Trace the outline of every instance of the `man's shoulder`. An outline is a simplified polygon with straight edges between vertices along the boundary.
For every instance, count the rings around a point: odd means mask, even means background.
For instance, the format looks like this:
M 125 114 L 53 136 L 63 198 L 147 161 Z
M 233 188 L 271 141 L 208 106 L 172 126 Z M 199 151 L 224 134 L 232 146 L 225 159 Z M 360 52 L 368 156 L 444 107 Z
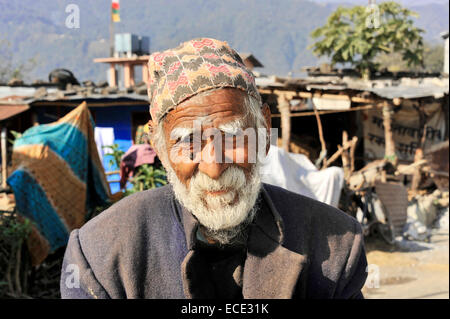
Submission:
M 142 228 L 152 224 L 163 219 L 172 208 L 173 198 L 173 193 L 170 185 L 140 192 L 127 196 L 114 204 L 104 211 L 90 220 L 79 229 L 80 237 L 93 237 L 106 236 L 106 238 L 122 235 L 129 233 L 136 232 L 138 228 Z
M 302 231 L 306 231 L 312 233 L 322 232 L 322 234 L 333 235 L 344 234 L 350 232 L 355 233 L 359 233 L 359 224 L 356 219 L 337 208 L 311 198 L 287 190 L 280 187 L 268 184 L 263 185 L 276 209 L 282 218 L 284 226 L 287 231 L 292 230 L 297 232 Z
M 86 223 L 79 229 L 72 231 L 66 251 L 65 262 L 79 265 L 85 287 L 95 290 L 95 295 L 102 295 L 103 288 L 112 296 L 120 299 L 126 297 L 125 290 L 135 291 L 138 283 L 134 281 L 120 281 L 121 276 L 128 278 L 135 276 L 139 278 L 146 276 L 147 259 L 150 254 L 159 254 L 167 248 L 168 238 L 175 222 L 173 211 L 173 194 L 171 188 L 167 186 L 130 195 L 119 201 Z

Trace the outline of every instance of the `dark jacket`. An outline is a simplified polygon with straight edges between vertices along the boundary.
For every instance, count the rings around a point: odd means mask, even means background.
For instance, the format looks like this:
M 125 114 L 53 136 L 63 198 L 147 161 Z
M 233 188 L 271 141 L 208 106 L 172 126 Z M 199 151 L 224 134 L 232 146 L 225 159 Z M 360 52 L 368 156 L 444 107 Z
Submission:
M 176 202 L 171 186 L 142 192 L 126 197 L 87 223 L 81 228 L 71 233 L 64 260 L 61 281 L 61 294 L 63 298 L 187 298 L 206 297 L 201 288 L 192 284 L 201 273 L 196 264 L 196 251 L 193 247 L 197 220 Z M 335 208 L 314 200 L 265 183 L 260 194 L 269 209 L 260 211 L 249 230 L 246 259 L 244 264 L 242 293 L 245 298 L 363 298 L 361 291 L 367 276 L 366 270 L 367 264 L 360 225 L 355 219 Z M 65 284 L 68 280 L 73 282 L 75 272 L 70 264 L 74 264 L 78 271 L 80 287 Z

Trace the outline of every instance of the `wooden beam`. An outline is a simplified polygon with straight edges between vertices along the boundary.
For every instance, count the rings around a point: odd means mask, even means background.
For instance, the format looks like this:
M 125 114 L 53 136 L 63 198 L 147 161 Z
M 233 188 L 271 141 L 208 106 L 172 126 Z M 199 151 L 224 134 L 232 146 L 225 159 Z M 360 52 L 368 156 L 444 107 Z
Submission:
M 347 140 L 346 142 L 344 137 L 343 140 L 343 144 L 342 146 L 338 145 L 338 149 L 327 161 L 327 165 L 331 164 L 332 163 L 340 157 L 343 152 L 349 149 L 350 149 L 350 165 L 351 165 L 352 165 L 352 162 L 354 159 L 354 157 L 352 153 L 357 143 L 358 139 L 355 135 L 352 139 L 353 140 Z M 352 172 L 352 167 L 353 166 L 350 166 L 350 171 Z
M 392 105 L 386 101 L 383 106 L 382 115 L 383 113 L 383 120 L 385 140 L 385 159 L 392 163 L 395 168 L 398 163 L 398 158 L 396 154 L 395 144 L 393 136 L 392 125 L 393 117 L 392 119 L 394 113 Z
M 341 155 L 342 163 L 342 167 L 344 171 L 344 177 L 346 181 L 350 175 L 350 158 L 348 150 L 348 148 L 344 150 L 343 151 Z M 342 133 L 342 145 L 345 145 L 349 143 L 348 138 L 348 133 L 344 130 Z M 338 145 L 338 149 L 342 147 Z
M 121 106 L 144 105 L 148 105 L 148 100 L 137 101 L 139 100 L 132 100 L 130 101 L 108 102 L 99 102 L 89 101 L 89 108 L 94 107 L 100 107 Z M 79 101 L 75 102 L 53 101 L 41 101 L 37 102 L 34 102 L 30 105 L 33 107 L 53 106 L 57 106 L 76 107 L 80 105 Z M 104 99 L 108 98 L 106 95 Z
M 124 84 L 125 88 L 129 88 L 131 85 L 131 67 L 129 63 L 125 63 L 123 67 L 124 69 Z
M 326 144 L 324 139 L 323 132 L 322 124 L 320 119 L 320 115 L 319 114 L 313 103 L 313 106 L 317 123 L 319 136 L 319 139 L 321 143 L 321 152 L 319 156 L 318 163 L 317 161 L 316 166 L 318 166 L 321 164 L 320 161 L 324 162 L 323 163 L 322 167 L 325 168 L 327 167 L 327 162 L 326 155 L 327 151 Z
M 135 85 L 135 78 L 134 65 L 130 65 L 130 85 L 133 86 Z
M 111 63 L 109 69 L 109 85 L 112 87 L 117 87 L 117 83 L 116 72 L 115 64 L 113 63 Z
M 149 73 L 148 75 L 149 70 L 148 68 L 148 64 L 144 64 L 142 67 L 142 81 L 146 83 L 148 83 Z
M 358 137 L 354 135 L 351 141 L 350 152 L 350 169 L 349 176 L 354 172 L 355 168 L 355 153 L 356 145 L 358 141 Z
M 324 94 L 316 92 L 297 91 L 293 91 L 274 89 L 259 89 L 260 94 L 266 94 L 285 95 L 290 97 L 290 99 L 303 98 L 314 98 L 312 97 L 321 98 L 341 100 L 349 100 L 355 103 L 376 104 L 380 103 L 384 101 L 384 99 L 378 98 L 367 98 L 356 96 L 352 96 L 348 94 L 332 94 L 326 93 Z M 394 105 L 401 105 L 401 99 L 394 99 Z
M 7 184 L 7 179 L 8 175 L 7 170 L 7 129 L 5 125 L 1 129 L 1 145 L 2 165 L 2 172 L 1 170 L 2 178 L 2 188 L 6 188 Z
M 94 63 L 135 63 L 137 64 L 148 63 L 149 57 L 151 56 L 147 55 L 142 55 L 144 56 L 128 57 L 117 57 L 99 58 L 93 59 Z
M 366 110 L 377 108 L 381 108 L 383 106 L 381 105 L 363 105 L 365 106 L 360 106 L 351 108 L 346 110 L 325 110 L 317 111 L 319 115 L 326 114 L 349 112 L 355 111 Z M 291 113 L 290 116 L 293 117 L 297 117 L 310 116 L 315 115 L 315 111 L 309 111 L 307 112 L 301 112 Z M 271 117 L 276 118 L 276 117 L 280 117 L 280 114 L 271 114 Z
M 280 113 L 281 117 L 282 140 L 282 148 L 287 152 L 289 152 L 290 148 L 290 135 L 291 131 L 290 114 L 290 106 L 288 97 L 285 95 L 279 95 L 278 98 L 278 109 Z
M 338 151 L 335 152 L 327 161 L 328 164 L 331 164 L 332 163 L 339 158 L 339 157 L 342 153 L 344 149 L 344 148 L 338 145 Z

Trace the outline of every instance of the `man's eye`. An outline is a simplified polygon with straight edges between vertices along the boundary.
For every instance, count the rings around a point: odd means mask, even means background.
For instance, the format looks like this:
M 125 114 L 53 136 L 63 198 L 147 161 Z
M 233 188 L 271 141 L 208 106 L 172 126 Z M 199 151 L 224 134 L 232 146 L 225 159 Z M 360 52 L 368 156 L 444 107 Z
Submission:
M 176 145 L 186 145 L 191 144 L 193 139 L 192 140 L 193 134 L 191 134 L 182 138 L 178 138 L 176 141 Z

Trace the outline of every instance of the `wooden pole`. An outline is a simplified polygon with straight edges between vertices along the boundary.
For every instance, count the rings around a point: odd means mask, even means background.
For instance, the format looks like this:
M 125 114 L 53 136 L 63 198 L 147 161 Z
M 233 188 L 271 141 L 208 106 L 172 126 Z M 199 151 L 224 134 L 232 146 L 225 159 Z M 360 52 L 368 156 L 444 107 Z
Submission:
M 110 63 L 109 74 L 109 85 L 112 87 L 117 87 L 117 83 L 116 72 L 115 64 L 114 63 Z
M 131 68 L 130 63 L 125 63 L 124 66 L 124 84 L 125 88 L 129 88 L 131 85 Z
M 341 156 L 342 161 L 342 165 L 344 172 L 344 176 L 347 180 L 350 175 L 350 158 L 348 150 L 348 148 L 344 149 Z M 342 144 L 343 146 L 348 144 L 348 135 L 346 131 L 344 130 L 342 134 Z
M 110 24 L 109 28 L 110 38 L 110 57 L 113 57 L 114 55 L 114 24 L 112 16 L 112 8 L 111 6 L 110 19 Z
M 416 150 L 414 158 L 414 163 L 417 163 L 423 160 L 424 155 L 424 147 L 426 139 L 426 132 L 427 126 L 426 123 L 423 127 L 423 134 L 419 143 L 419 147 Z M 420 185 L 421 179 L 421 165 L 415 167 L 411 184 L 411 190 L 413 191 L 417 191 Z
M 321 144 L 321 151 L 318 159 L 315 164 L 317 168 L 319 166 L 322 161 L 323 163 L 322 168 L 326 168 L 327 166 L 327 161 L 326 157 L 327 153 L 326 144 L 323 135 L 322 123 L 321 122 L 320 116 L 316 108 L 313 103 L 313 107 L 317 123 L 318 129 L 319 137 Z
M 281 115 L 281 119 L 282 141 L 282 148 L 287 152 L 291 151 L 290 150 L 290 137 L 291 127 L 290 110 L 290 106 L 289 101 L 285 95 L 279 95 L 277 100 L 278 102 L 278 108 Z
M 130 65 L 130 85 L 133 86 L 135 85 L 135 78 L 134 65 Z
M 2 165 L 2 188 L 6 188 L 7 184 L 6 182 L 7 178 L 7 128 L 3 127 L 1 131 L 1 145 Z
M 354 150 L 357 143 L 358 139 L 355 135 L 350 142 L 348 141 L 344 144 L 342 146 L 338 145 L 338 149 L 327 161 L 327 166 L 334 162 L 335 161 L 342 155 L 345 150 L 350 149 L 350 172 L 353 172 L 354 168 Z
M 384 129 L 385 139 L 385 159 L 392 163 L 395 168 L 398 162 L 398 158 L 396 154 L 395 143 L 393 138 L 392 125 L 393 108 L 391 104 L 386 101 L 383 106 L 383 112 L 382 110 L 383 118 Z
M 356 145 L 358 140 L 357 136 L 353 136 L 350 148 L 350 169 L 349 176 L 354 172 L 355 168 L 355 153 Z
M 148 82 L 148 75 L 149 77 L 148 71 L 148 67 L 147 63 L 146 63 L 142 65 L 142 81 L 146 83 Z

